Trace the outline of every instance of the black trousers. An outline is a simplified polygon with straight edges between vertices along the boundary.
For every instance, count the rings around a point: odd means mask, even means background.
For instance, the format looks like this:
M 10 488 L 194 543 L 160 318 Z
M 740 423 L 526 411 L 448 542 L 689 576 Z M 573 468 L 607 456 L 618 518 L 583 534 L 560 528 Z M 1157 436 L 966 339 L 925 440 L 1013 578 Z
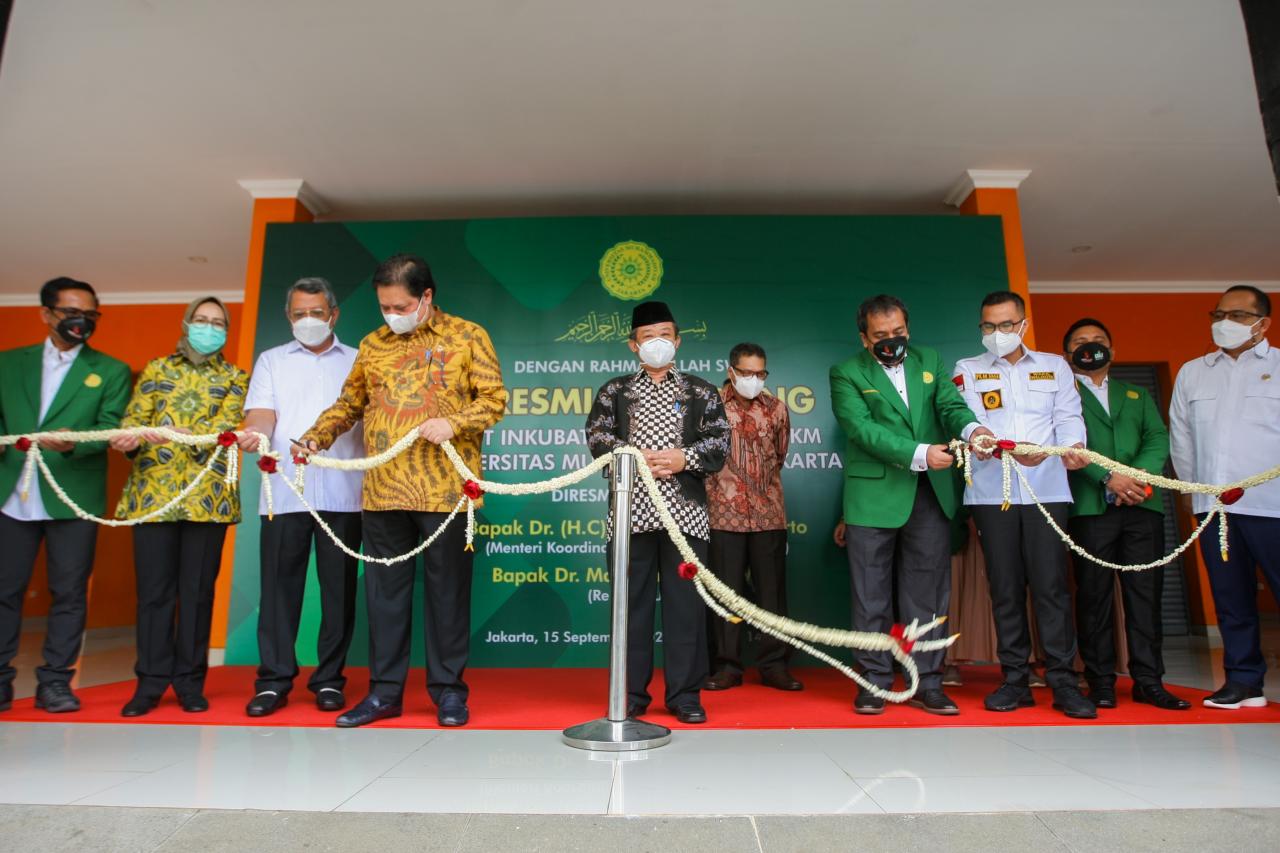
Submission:
M 179 696 L 201 695 L 207 671 L 215 586 L 220 567 L 227 523 L 179 521 L 143 523 L 133 527 L 137 597 L 137 694 L 159 698 L 171 684 Z
M 662 604 L 665 696 L 666 707 L 673 709 L 700 700 L 701 687 L 708 671 L 708 655 L 706 643 L 706 607 L 691 582 L 679 577 L 678 568 L 683 559 L 665 531 L 632 534 L 629 570 L 629 603 L 627 679 L 629 703 L 644 712 L 652 701 L 648 689 L 654 671 L 655 611 L 659 590 Z M 702 564 L 707 565 L 708 544 L 705 540 L 690 537 L 689 542 Z
M 81 651 L 87 608 L 87 587 L 93 564 L 97 533 L 97 524 L 79 519 L 38 521 L 20 521 L 0 513 L 0 623 L 0 686 L 11 684 L 17 672 L 11 665 L 19 649 L 23 605 L 41 541 L 46 543 L 48 585 L 51 601 L 43 650 L 44 664 L 36 669 L 38 683 L 69 682 L 75 673 L 74 665 Z
M 317 640 L 317 665 L 307 685 L 314 693 L 326 688 L 342 689 L 347 681 L 343 672 L 353 632 L 359 559 L 344 554 L 308 512 L 293 512 L 262 519 L 260 541 L 260 601 L 257 633 L 260 659 L 255 691 L 289 692 L 298 673 L 296 646 L 312 546 L 314 541 L 316 570 L 320 593 L 321 619 Z M 351 550 L 358 551 L 361 543 L 361 514 L 357 512 L 319 512 L 320 517 Z
M 424 553 L 424 603 L 428 693 L 437 705 L 446 693 L 457 693 L 465 699 L 469 692 L 463 678 L 469 655 L 473 552 L 465 551 L 465 527 L 457 518 Z M 416 560 L 406 560 L 390 565 L 366 564 L 364 575 L 369 625 L 370 693 L 388 702 L 400 702 L 409 670 Z M 440 526 L 448 514 L 441 512 L 385 511 L 363 511 L 363 531 L 366 555 L 380 557 L 393 557 L 410 551 Z
M 922 476 L 917 478 L 917 490 L 911 513 L 902 528 L 879 528 L 851 525 L 847 529 L 847 553 L 851 576 L 853 630 L 888 633 L 894 621 L 894 599 L 896 587 L 898 617 L 904 624 L 918 619 L 923 623 L 949 612 L 951 592 L 950 524 L 939 503 L 931 484 Z M 894 679 L 893 658 L 888 652 L 856 651 L 853 658 L 869 681 L 884 689 L 891 688 Z M 914 654 L 920 674 L 920 684 L 923 689 L 940 689 L 946 649 Z
M 1278 604 L 1280 604 L 1280 518 L 1230 513 L 1227 524 L 1228 556 L 1224 561 L 1219 546 L 1221 520 L 1216 517 L 1200 537 L 1200 548 L 1208 573 L 1223 644 L 1223 667 L 1228 681 L 1249 687 L 1263 688 L 1267 664 L 1261 646 L 1261 625 L 1258 608 L 1258 574 L 1260 570 Z
M 1162 682 L 1164 671 L 1162 656 L 1162 616 L 1160 607 L 1164 574 L 1164 567 L 1143 571 L 1116 571 L 1077 556 L 1073 557 L 1077 583 L 1076 618 L 1080 653 L 1084 663 L 1086 679 L 1094 686 L 1113 686 L 1116 679 L 1114 604 L 1115 577 L 1119 577 L 1124 615 L 1130 674 L 1135 682 L 1149 684 Z M 1101 559 L 1120 564 L 1137 564 L 1150 562 L 1164 555 L 1163 515 L 1149 510 L 1132 506 L 1111 506 L 1102 515 L 1072 518 L 1069 529 L 1072 538 L 1083 548 Z
M 1031 648 L 1026 601 L 1029 588 L 1046 660 L 1046 680 L 1051 687 L 1071 686 L 1077 682 L 1073 667 L 1076 650 L 1065 546 L 1049 526 L 1035 505 L 1014 505 L 1004 512 L 999 506 L 971 506 L 986 563 L 997 638 L 997 651 L 1006 682 L 1022 686 L 1029 683 Z M 1067 503 L 1046 503 L 1045 507 L 1059 526 L 1066 530 L 1068 510 Z
M 711 530 L 708 568 L 739 595 L 746 595 L 749 575 L 755 601 L 760 607 L 783 616 L 787 615 L 786 567 L 787 530 L 781 529 L 747 533 Z M 711 623 L 709 631 L 715 670 L 726 669 L 741 674 L 745 623 L 734 624 L 718 617 L 708 617 Z M 756 650 L 755 663 L 759 672 L 785 670 L 792 650 L 791 646 L 767 634 L 759 634 L 755 636 Z

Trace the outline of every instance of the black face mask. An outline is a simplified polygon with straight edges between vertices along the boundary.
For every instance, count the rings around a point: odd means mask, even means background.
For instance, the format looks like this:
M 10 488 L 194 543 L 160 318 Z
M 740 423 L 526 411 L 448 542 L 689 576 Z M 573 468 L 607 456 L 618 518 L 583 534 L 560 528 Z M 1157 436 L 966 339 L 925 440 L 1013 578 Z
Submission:
M 1084 371 L 1093 371 L 1104 367 L 1111 362 L 1112 355 L 1111 351 L 1106 345 L 1096 342 L 1084 343 L 1071 353 L 1071 360 L 1074 366 Z
M 64 340 L 74 343 L 82 343 L 88 340 L 96 329 L 95 321 L 83 316 L 70 316 L 60 320 L 56 327 L 56 331 Z
M 905 359 L 909 338 L 905 336 L 896 336 L 875 342 L 872 346 L 872 353 L 880 362 L 887 366 L 895 366 L 901 363 Z

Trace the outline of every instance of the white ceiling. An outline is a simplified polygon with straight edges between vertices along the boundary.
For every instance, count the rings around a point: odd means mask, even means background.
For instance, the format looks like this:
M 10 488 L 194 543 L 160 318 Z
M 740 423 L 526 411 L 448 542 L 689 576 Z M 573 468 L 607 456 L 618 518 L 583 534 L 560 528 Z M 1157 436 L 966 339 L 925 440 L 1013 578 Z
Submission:
M 1031 275 L 1036 280 L 1274 280 L 1280 277 L 1280 209 L 1266 151 L 1243 26 L 1236 0 L 626 0 L 217 0 L 16 0 L 0 72 L 0 296 L 29 293 L 53 274 L 75 275 L 109 291 L 242 288 L 251 202 L 236 179 L 304 178 L 327 203 L 330 219 L 625 213 L 945 213 L 944 193 L 965 168 L 1030 168 L 1021 196 Z

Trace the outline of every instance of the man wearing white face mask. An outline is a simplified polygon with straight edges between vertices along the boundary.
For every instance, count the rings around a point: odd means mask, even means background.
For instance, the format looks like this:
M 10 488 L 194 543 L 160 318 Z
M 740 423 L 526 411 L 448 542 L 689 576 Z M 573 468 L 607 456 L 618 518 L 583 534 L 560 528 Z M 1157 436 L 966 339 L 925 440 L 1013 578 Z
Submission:
M 1008 507 L 1004 507 L 1000 461 L 984 457 L 973 464 L 972 483 L 965 490 L 964 503 L 972 508 L 986 562 L 1004 683 L 984 700 L 987 710 L 1004 712 L 1035 705 L 1029 686 L 1031 646 L 1026 595 L 1030 591 L 1046 659 L 1046 680 L 1053 691 L 1053 707 L 1074 718 L 1096 719 L 1097 709 L 1078 689 L 1074 664 L 1076 645 L 1065 546 L 1045 520 L 1031 495 L 1014 476 Z M 1002 291 L 988 295 L 982 303 L 980 328 L 987 353 L 957 362 L 953 380 L 976 418 L 999 438 L 1018 442 L 1083 448 L 1087 439 L 1080 398 L 1071 366 L 1061 356 L 1029 350 L 1021 340 L 1028 326 L 1024 300 L 1014 292 Z M 1065 528 L 1072 498 L 1066 471 L 1084 468 L 1088 459 L 1071 452 L 1064 457 L 1016 456 L 1033 492 L 1060 527 Z
M 755 343 L 739 343 L 730 351 L 727 378 L 721 392 L 732 433 L 726 466 L 706 479 L 711 532 L 708 568 L 739 594 L 746 594 L 748 572 L 757 605 L 783 616 L 787 614 L 786 566 L 787 522 L 781 475 L 789 443 L 790 425 L 787 405 L 763 388 L 768 375 L 765 350 Z M 712 619 L 713 671 L 703 687 L 709 690 L 722 690 L 742 685 L 744 624 Z M 765 634 L 758 634 L 754 660 L 764 686 L 790 692 L 804 687 L 788 670 L 791 646 Z
M 681 339 L 673 315 L 665 303 L 653 301 L 639 304 L 633 311 L 629 348 L 641 358 L 641 370 L 609 380 L 598 392 L 586 424 L 588 448 L 597 457 L 623 446 L 639 448 L 658 482 L 660 495 L 701 562 L 706 565 L 710 533 L 705 478 L 724 467 L 730 429 L 717 388 L 704 380 L 677 370 L 672 364 Z M 636 487 L 631 535 L 628 653 L 628 717 L 640 717 L 651 703 L 648 688 L 653 672 L 655 598 L 660 588 L 662 598 L 665 696 L 666 707 L 681 723 L 706 723 L 706 713 L 700 702 L 700 691 L 708 671 L 706 609 L 694 586 L 677 573 L 682 559 L 669 536 L 646 489 Z
M 1238 481 L 1280 462 L 1280 354 L 1264 337 L 1271 326 L 1271 299 L 1256 287 L 1241 285 L 1227 289 L 1210 315 L 1215 352 L 1184 364 L 1176 379 L 1170 413 L 1171 455 L 1177 475 L 1182 479 L 1219 485 Z M 1228 506 L 1228 553 L 1224 559 L 1219 547 L 1219 519 L 1215 519 L 1200 537 L 1200 549 L 1207 569 L 1222 639 L 1225 685 L 1203 701 L 1205 706 L 1223 709 L 1266 706 L 1263 688 L 1266 664 L 1262 651 L 1257 603 L 1257 571 L 1260 567 L 1272 594 L 1280 602 L 1280 480 L 1247 489 L 1238 501 Z M 1200 519 L 1216 504 L 1212 496 L 1192 495 L 1193 510 Z
M 285 706 L 299 668 L 295 653 L 310 554 L 314 543 L 321 607 L 321 622 L 317 639 L 317 666 L 307 683 L 320 710 L 339 712 L 345 705 L 343 672 L 354 626 L 358 561 L 344 554 L 319 526 L 291 490 L 273 488 L 274 518 L 267 518 L 266 498 L 260 498 L 260 601 L 258 629 L 260 664 L 253 697 L 245 710 L 250 717 L 266 716 Z M 251 431 L 269 436 L 272 449 L 287 451 L 290 439 L 301 434 L 338 396 L 358 352 L 338 340 L 334 331 L 340 312 L 330 283 L 322 278 L 302 278 L 286 294 L 286 314 L 295 339 L 260 354 L 249 384 L 241 447 L 247 451 L 259 450 Z M 349 548 L 358 552 L 361 542 L 361 473 L 314 467 L 307 472 L 304 497 Z M 329 453 L 338 458 L 358 458 L 363 446 L 359 427 L 337 439 Z M 293 479 L 295 469 L 290 453 L 279 459 L 283 476 Z

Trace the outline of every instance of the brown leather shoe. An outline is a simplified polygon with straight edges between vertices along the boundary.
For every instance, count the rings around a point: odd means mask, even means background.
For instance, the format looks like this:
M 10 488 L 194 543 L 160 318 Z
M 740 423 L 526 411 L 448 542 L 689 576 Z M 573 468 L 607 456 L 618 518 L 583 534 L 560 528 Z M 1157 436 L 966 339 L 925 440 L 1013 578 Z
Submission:
M 761 680 L 764 685 L 771 688 L 784 691 L 800 691 L 804 689 L 803 683 L 792 676 L 790 672 L 784 669 L 761 672 Z
M 726 669 L 718 671 L 713 675 L 706 679 L 703 686 L 704 689 L 713 691 L 730 689 L 742 685 L 743 681 L 742 674 Z

